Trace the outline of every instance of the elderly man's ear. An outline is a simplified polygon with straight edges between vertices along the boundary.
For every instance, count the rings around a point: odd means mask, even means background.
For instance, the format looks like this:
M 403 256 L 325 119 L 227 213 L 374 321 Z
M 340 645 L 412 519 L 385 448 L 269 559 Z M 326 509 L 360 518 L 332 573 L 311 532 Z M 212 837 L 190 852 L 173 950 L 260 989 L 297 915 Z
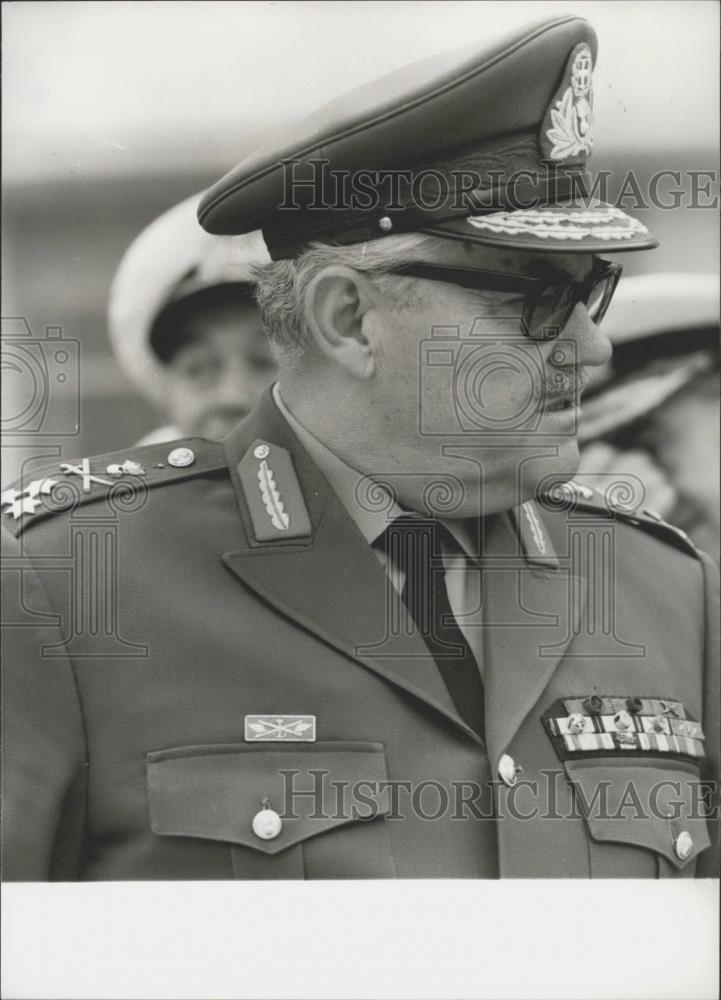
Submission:
M 336 265 L 325 268 L 313 278 L 306 291 L 304 315 L 306 325 L 322 354 L 339 365 L 355 379 L 366 380 L 374 374 L 376 362 L 372 343 L 367 334 L 369 312 L 373 309 L 376 303 L 373 286 L 366 276 L 347 266 Z

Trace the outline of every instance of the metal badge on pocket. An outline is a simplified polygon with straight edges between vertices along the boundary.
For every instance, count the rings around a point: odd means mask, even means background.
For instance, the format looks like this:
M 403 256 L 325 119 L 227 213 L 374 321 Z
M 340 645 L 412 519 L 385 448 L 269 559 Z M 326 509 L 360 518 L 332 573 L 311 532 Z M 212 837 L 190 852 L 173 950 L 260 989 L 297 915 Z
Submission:
M 312 715 L 246 715 L 245 720 L 245 741 L 284 742 L 314 742 L 316 738 L 316 717 Z

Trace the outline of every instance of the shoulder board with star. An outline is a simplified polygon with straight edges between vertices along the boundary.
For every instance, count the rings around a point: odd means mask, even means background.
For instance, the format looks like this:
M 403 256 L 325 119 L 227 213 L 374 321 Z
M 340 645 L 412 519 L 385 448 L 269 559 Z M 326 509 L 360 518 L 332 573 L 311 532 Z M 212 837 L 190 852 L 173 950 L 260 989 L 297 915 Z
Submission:
M 554 487 L 539 498 L 545 510 L 576 510 L 600 513 L 638 528 L 689 555 L 700 558 L 701 554 L 686 532 L 664 520 L 661 515 L 649 507 L 631 508 L 599 491 L 574 481 L 570 481 Z
M 0 494 L 3 524 L 17 537 L 31 526 L 55 514 L 103 499 L 121 484 L 146 490 L 209 474 L 227 468 L 222 445 L 205 439 L 195 438 L 132 448 L 103 455 L 67 461 L 57 460 L 52 464 L 34 470 Z

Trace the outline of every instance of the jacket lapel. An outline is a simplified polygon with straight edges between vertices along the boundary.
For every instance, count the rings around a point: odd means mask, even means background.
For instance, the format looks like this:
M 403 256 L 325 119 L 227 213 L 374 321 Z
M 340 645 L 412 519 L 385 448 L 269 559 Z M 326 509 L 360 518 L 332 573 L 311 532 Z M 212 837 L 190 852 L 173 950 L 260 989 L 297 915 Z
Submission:
M 269 393 L 254 412 L 224 442 L 228 464 L 246 534 L 246 545 L 223 555 L 224 563 L 239 579 L 287 617 L 355 661 L 439 711 L 479 742 L 457 713 L 431 654 L 413 625 L 400 629 L 388 628 L 399 600 L 375 554 L 277 409 Z M 311 525 L 309 537 L 257 543 L 244 491 L 237 473 L 238 464 L 258 439 L 289 451 Z
M 488 518 L 484 543 L 483 574 L 485 617 L 485 634 L 486 736 L 491 767 L 495 770 L 498 761 L 547 685 L 578 628 L 585 603 L 585 581 L 571 572 L 571 568 L 564 559 L 556 567 L 535 565 L 521 552 L 513 515 L 503 514 Z

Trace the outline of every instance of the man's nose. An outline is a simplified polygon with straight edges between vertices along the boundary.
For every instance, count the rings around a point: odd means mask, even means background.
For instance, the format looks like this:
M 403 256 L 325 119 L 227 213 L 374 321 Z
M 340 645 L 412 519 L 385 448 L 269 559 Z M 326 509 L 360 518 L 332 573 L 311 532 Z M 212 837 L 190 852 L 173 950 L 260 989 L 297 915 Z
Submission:
M 565 327 L 561 330 L 560 339 L 575 342 L 575 359 L 568 359 L 566 363 L 578 366 L 599 366 L 608 362 L 612 354 L 612 346 L 609 339 L 600 327 L 593 322 L 584 304 L 578 302 Z

